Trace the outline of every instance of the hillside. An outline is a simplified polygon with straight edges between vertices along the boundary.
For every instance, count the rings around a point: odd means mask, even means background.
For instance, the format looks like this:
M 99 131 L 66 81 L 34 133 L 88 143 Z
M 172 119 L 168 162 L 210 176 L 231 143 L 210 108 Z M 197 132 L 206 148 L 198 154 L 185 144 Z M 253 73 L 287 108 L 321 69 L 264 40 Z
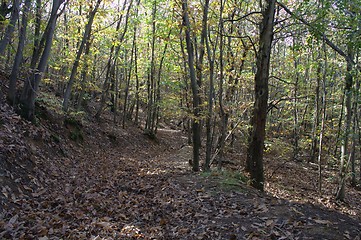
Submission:
M 67 119 L 44 107 L 39 107 L 40 114 L 37 123 L 33 124 L 23 120 L 2 100 L 0 117 L 1 151 L 1 202 L 0 239 L 7 239 L 273 239 L 361 239 L 360 202 L 361 193 L 353 190 L 348 191 L 347 203 L 334 202 L 329 194 L 319 199 L 310 181 L 317 170 L 310 165 L 301 166 L 293 162 L 287 162 L 280 165 L 268 163 L 273 153 L 267 155 L 267 172 L 268 180 L 266 193 L 261 193 L 249 187 L 241 173 L 230 169 L 220 172 L 215 170 L 210 174 L 191 172 L 188 162 L 191 148 L 185 146 L 187 138 L 181 131 L 166 128 L 160 129 L 156 139 L 151 139 L 140 129 L 130 123 L 126 130 L 114 125 L 110 116 L 104 115 L 100 122 L 90 119 Z

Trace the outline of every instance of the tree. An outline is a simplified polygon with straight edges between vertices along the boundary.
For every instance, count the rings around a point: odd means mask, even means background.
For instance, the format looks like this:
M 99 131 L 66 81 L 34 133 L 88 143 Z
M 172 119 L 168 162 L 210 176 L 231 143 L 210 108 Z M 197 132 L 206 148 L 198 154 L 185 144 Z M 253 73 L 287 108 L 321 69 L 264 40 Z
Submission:
M 185 32 L 186 48 L 188 56 L 188 60 L 189 74 L 191 82 L 191 86 L 193 98 L 193 112 L 192 127 L 193 151 L 193 163 L 192 165 L 193 171 L 199 171 L 199 152 L 201 144 L 201 134 L 200 111 L 200 98 L 199 87 L 197 80 L 194 64 L 195 60 L 194 55 L 194 47 L 191 38 L 191 29 L 188 11 L 189 11 L 188 6 L 188 0 L 182 0 L 182 9 L 183 25 L 185 28 Z
M 16 98 L 15 100 L 16 95 L 16 84 L 18 76 L 18 74 L 20 66 L 23 56 L 23 52 L 26 39 L 27 28 L 28 22 L 28 14 L 31 3 L 31 0 L 26 0 L 25 3 L 22 13 L 23 13 L 20 30 L 19 36 L 19 40 L 17 49 L 12 69 L 10 76 L 10 80 L 8 94 L 8 99 L 13 103 L 11 104 L 15 105 Z
M 130 10 L 133 4 L 133 0 L 130 0 L 127 10 L 125 14 L 125 19 L 124 28 L 120 32 L 120 27 L 124 16 L 123 12 L 126 6 L 127 1 L 125 1 L 123 6 L 121 15 L 118 21 L 117 20 L 116 33 L 119 34 L 118 39 L 114 39 L 110 49 L 110 52 L 106 67 L 106 76 L 102 88 L 102 93 L 99 107 L 95 116 L 96 119 L 100 119 L 105 104 L 108 97 L 110 87 L 110 83 L 114 84 L 115 78 L 114 73 L 115 75 L 115 67 L 118 61 L 119 53 L 120 55 L 121 46 L 125 38 L 125 34 L 127 33 L 128 26 L 128 22 L 130 15 Z
M 4 35 L 0 42 L 0 55 L 2 56 L 4 54 L 5 50 L 11 39 L 13 33 L 15 29 L 16 23 L 19 17 L 19 14 L 20 0 L 13 0 L 12 6 L 12 10 L 11 14 L 10 21 L 7 27 Z
M 67 86 L 64 96 L 63 105 L 63 109 L 64 111 L 68 111 L 69 103 L 71 92 L 72 87 L 74 83 L 75 78 L 82 54 L 87 43 L 88 45 L 90 40 L 91 34 L 92 26 L 96 13 L 97 12 L 99 7 L 102 0 L 97 0 L 96 4 L 94 8 L 95 9 L 90 9 L 90 12 L 88 18 L 88 22 L 86 25 L 82 40 L 79 47 L 75 61 L 74 61 L 70 77 Z
M 39 85 L 46 68 L 51 50 L 53 38 L 54 33 L 58 16 L 58 11 L 60 7 L 64 2 L 66 0 L 53 0 L 53 3 L 50 17 L 47 26 L 47 30 L 45 36 L 45 46 L 38 65 L 36 70 L 32 72 L 31 76 L 26 80 L 24 87 L 21 101 L 22 105 L 23 115 L 26 119 L 30 120 L 34 120 L 35 108 L 35 102 L 39 87 Z
M 265 135 L 265 130 L 267 113 L 269 88 L 268 87 L 268 83 L 270 66 L 271 48 L 273 37 L 273 31 L 275 11 L 275 0 L 262 1 L 261 6 L 262 10 L 262 22 L 260 26 L 260 31 L 259 48 L 257 56 L 257 69 L 255 77 L 255 98 L 251 122 L 252 132 L 251 130 L 250 142 L 248 148 L 248 153 L 247 160 L 250 167 L 251 183 L 252 186 L 262 191 L 264 190 L 263 154 Z M 262 6 L 263 3 L 266 6 Z

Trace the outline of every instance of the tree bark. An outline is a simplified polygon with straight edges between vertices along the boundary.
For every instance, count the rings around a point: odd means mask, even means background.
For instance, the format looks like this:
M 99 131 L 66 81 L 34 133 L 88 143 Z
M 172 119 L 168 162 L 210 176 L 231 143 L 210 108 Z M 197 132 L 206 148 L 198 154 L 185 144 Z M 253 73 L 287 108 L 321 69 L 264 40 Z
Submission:
M 319 62 L 317 68 L 316 84 L 315 93 L 315 105 L 314 122 L 312 132 L 312 140 L 311 157 L 309 161 L 310 162 L 315 162 L 318 147 L 317 149 L 318 140 L 317 133 L 319 128 L 320 116 L 320 93 L 321 73 L 321 62 Z M 321 140 L 318 141 L 321 142 Z M 321 138 L 321 133 L 320 136 Z
M 224 31 L 224 27 L 222 15 L 223 15 L 224 4 L 223 0 L 221 0 L 220 7 L 219 31 L 220 32 L 219 41 L 219 52 L 220 50 L 219 58 L 219 83 L 218 98 L 220 121 L 220 132 L 217 146 L 218 148 L 218 159 L 217 166 L 219 170 L 221 169 L 223 160 L 223 146 L 225 142 L 227 124 L 228 120 L 228 115 L 225 110 L 224 105 L 223 97 L 224 93 L 224 61 L 223 57 L 224 45 L 224 37 L 223 39 Z
M 342 140 L 341 151 L 340 165 L 339 176 L 339 184 L 336 195 L 336 199 L 343 201 L 345 197 L 345 181 L 347 168 L 345 163 L 345 159 L 346 159 L 349 153 L 348 149 L 349 145 L 349 137 L 352 119 L 352 91 L 353 79 L 352 72 L 353 66 L 352 62 L 348 61 L 347 64 L 347 71 L 345 79 L 345 106 L 346 110 L 345 119 L 344 135 Z M 353 58 L 352 52 L 349 45 L 349 58 Z
M 194 115 L 192 121 L 192 128 L 193 136 L 192 134 L 193 144 L 193 164 L 192 168 L 195 172 L 199 171 L 199 154 L 201 143 L 201 138 L 200 133 L 201 135 L 200 114 L 200 106 L 199 86 L 197 81 L 195 69 L 194 64 L 194 50 L 192 41 L 191 36 L 191 29 L 188 12 L 188 0 L 182 0 L 183 20 L 183 25 L 185 29 L 186 48 L 188 56 L 188 60 L 189 74 L 191 82 L 191 86 L 193 97 L 193 113 Z
M 28 14 L 30 6 L 32 1 L 30 0 L 26 0 L 25 3 L 24 7 L 22 12 L 23 12 L 22 20 L 19 35 L 19 40 L 17 49 L 12 69 L 10 76 L 10 81 L 9 85 L 8 98 L 14 106 L 16 102 L 16 86 L 20 65 L 23 57 L 23 53 L 26 37 L 27 28 L 28 20 Z
M 52 43 L 58 15 L 58 10 L 61 5 L 65 0 L 53 0 L 53 4 L 50 18 L 47 26 L 48 30 L 45 40 L 45 44 L 43 52 L 39 63 L 37 68 L 35 72 L 33 72 L 31 76 L 28 80 L 24 87 L 23 95 L 24 97 L 22 101 L 23 107 L 23 113 L 25 118 L 29 120 L 34 120 L 35 106 L 36 95 L 37 95 L 40 82 L 45 71 L 48 61 L 49 56 L 51 51 Z
M 75 61 L 74 61 L 71 73 L 67 86 L 64 96 L 63 105 L 63 109 L 66 113 L 68 111 L 71 92 L 72 87 L 76 77 L 77 71 L 80 61 L 81 56 L 86 45 L 89 41 L 91 36 L 92 25 L 97 11 L 99 7 L 102 0 L 97 0 L 95 7 L 90 11 L 87 25 L 86 25 L 82 40 L 78 50 L 77 53 Z
M 107 71 L 106 78 L 104 81 L 102 89 L 102 93 L 100 103 L 100 105 L 95 116 L 96 119 L 99 120 L 105 105 L 106 101 L 108 97 L 110 83 L 110 74 L 113 70 L 111 69 L 115 69 L 115 65 L 118 59 L 120 52 L 121 44 L 123 41 L 128 27 L 128 23 L 130 12 L 133 2 L 133 0 L 130 0 L 126 13 L 125 18 L 125 26 L 118 39 L 118 45 L 113 44 L 111 47 L 110 51 L 110 55 L 107 64 Z M 119 31 L 122 20 L 124 15 L 122 14 L 118 22 L 116 29 L 117 33 Z M 127 2 L 128 1 L 125 1 L 122 8 L 121 12 L 123 12 L 125 9 Z
M 265 130 L 267 113 L 268 97 L 269 92 L 268 85 L 270 65 L 271 50 L 271 46 L 273 39 L 273 30 L 275 10 L 275 0 L 266 0 L 266 9 L 262 10 L 263 19 L 260 27 L 261 33 L 260 31 L 259 50 L 257 56 L 257 71 L 255 77 L 255 99 L 253 113 L 251 121 L 252 130 L 251 131 L 250 142 L 248 148 L 248 158 L 247 160 L 250 168 L 251 184 L 254 187 L 262 191 L 264 190 L 263 154 L 265 135 Z
M 206 123 L 206 154 L 204 168 L 205 171 L 210 171 L 210 167 L 212 150 L 213 141 L 212 140 L 212 126 L 213 106 L 214 84 L 214 59 L 215 53 L 214 55 L 214 50 L 212 54 L 208 38 L 208 35 L 206 31 L 205 36 L 206 34 L 205 40 L 206 46 L 209 65 L 209 82 L 208 99 L 208 103 L 207 110 L 208 108 Z M 209 0 L 206 0 L 203 11 L 203 22 L 204 26 L 207 30 L 208 24 L 207 26 L 208 18 Z
M 153 1 L 152 16 L 152 27 L 151 52 L 150 65 L 148 81 L 147 85 L 148 87 L 148 94 L 147 113 L 147 117 L 145 129 L 146 132 L 149 136 L 154 137 L 155 135 L 155 121 L 157 108 L 156 105 L 157 105 L 156 100 L 156 95 L 157 83 L 155 79 L 156 72 L 155 63 L 155 46 L 156 34 L 155 36 L 156 30 L 156 21 L 157 3 L 155 0 Z
M 9 24 L 6 29 L 5 33 L 1 41 L 0 42 L 0 56 L 2 56 L 4 54 L 5 50 L 11 39 L 13 32 L 14 32 L 16 23 L 19 17 L 19 14 L 20 0 L 13 0 L 12 12 L 11 15 Z
M 318 153 L 318 190 L 320 197 L 322 193 L 322 160 L 323 140 L 323 134 L 324 136 L 326 118 L 327 98 L 326 100 L 327 92 L 326 86 L 327 74 L 328 65 L 327 58 L 327 53 L 325 43 L 323 43 L 324 58 L 325 58 L 324 62 L 324 66 L 322 80 L 322 104 L 321 109 L 322 113 L 321 126 L 319 138 Z M 318 74 L 321 74 L 321 65 L 319 65 L 317 70 Z M 321 76 L 317 76 L 317 78 L 321 79 Z M 319 81 L 318 83 L 318 87 L 320 85 Z M 317 112 L 317 118 L 319 113 L 318 114 Z

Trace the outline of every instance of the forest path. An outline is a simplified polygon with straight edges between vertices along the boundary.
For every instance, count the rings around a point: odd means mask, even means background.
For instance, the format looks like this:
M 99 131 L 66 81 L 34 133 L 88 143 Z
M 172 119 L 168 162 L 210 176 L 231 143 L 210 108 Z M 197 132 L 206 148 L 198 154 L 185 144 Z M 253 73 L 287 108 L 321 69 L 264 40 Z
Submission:
M 294 203 L 260 193 L 242 184 L 221 185 L 225 178 L 217 173 L 209 175 L 192 173 L 188 164 L 190 148 L 184 146 L 186 139 L 181 132 L 168 129 L 159 129 L 158 140 L 152 140 L 141 134 L 139 130 L 128 131 L 112 127 L 108 124 L 102 126 L 92 123 L 84 129 L 84 143 L 67 142 L 63 150 L 65 156 L 54 155 L 49 161 L 49 166 L 45 176 L 46 186 L 33 194 L 31 198 L 19 199 L 10 219 L 3 223 L 4 231 L 0 234 L 1 238 L 18 239 L 192 239 L 355 239 L 360 238 L 360 223 L 346 215 L 325 210 L 318 207 Z
M 79 155 L 74 174 L 65 185 L 69 193 L 64 205 L 68 211 L 73 208 L 69 217 L 72 223 L 64 233 L 70 238 L 79 239 L 83 238 L 114 239 L 286 239 L 354 239 L 360 236 L 361 224 L 346 215 L 326 210 L 316 206 L 294 203 L 260 193 L 242 184 L 228 185 L 223 176 L 216 174 L 207 175 L 191 173 L 188 160 L 191 155 L 191 148 L 184 146 L 186 139 L 181 132 L 168 129 L 159 129 L 157 141 L 138 137 L 137 141 L 127 134 L 120 142 L 128 141 L 128 145 L 118 144 L 117 140 L 109 145 L 88 144 Z

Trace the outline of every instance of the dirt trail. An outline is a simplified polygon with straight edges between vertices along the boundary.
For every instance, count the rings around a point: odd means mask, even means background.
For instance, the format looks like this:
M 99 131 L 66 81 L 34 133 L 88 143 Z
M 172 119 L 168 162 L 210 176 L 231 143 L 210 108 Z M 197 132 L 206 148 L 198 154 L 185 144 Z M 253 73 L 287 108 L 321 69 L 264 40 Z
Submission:
M 148 139 L 139 130 L 127 131 L 112 128 L 109 123 L 98 127 L 94 124 L 84 129 L 84 143 L 65 142 L 64 156 L 54 154 L 51 160 L 52 166 L 48 167 L 45 187 L 32 194 L 32 198 L 17 199 L 15 206 L 4 214 L 0 223 L 0 238 L 5 239 L 170 239 L 360 239 L 361 224 L 348 216 L 335 212 L 330 212 L 319 207 L 293 203 L 262 194 L 240 183 L 228 189 L 221 186 L 222 176 L 216 174 L 210 175 L 196 174 L 191 172 L 188 166 L 187 151 L 181 149 L 186 140 L 180 132 L 172 130 L 159 130 L 158 141 Z

